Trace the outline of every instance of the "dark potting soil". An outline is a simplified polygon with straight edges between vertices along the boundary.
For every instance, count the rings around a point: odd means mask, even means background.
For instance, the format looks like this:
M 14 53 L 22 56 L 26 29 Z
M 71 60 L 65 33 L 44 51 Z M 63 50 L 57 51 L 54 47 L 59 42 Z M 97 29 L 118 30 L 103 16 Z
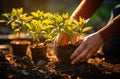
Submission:
M 42 60 L 41 58 L 37 64 L 33 64 L 32 60 L 27 56 L 22 57 L 14 56 L 13 57 L 12 53 L 4 50 L 0 50 L 0 79 L 120 79 L 120 63 L 114 64 L 111 63 L 105 60 L 104 59 L 104 55 L 99 53 L 93 57 L 89 59 L 85 62 L 81 62 L 74 65 L 72 65 L 60 64 L 54 56 L 53 52 L 48 52 L 48 59 L 50 60 Z

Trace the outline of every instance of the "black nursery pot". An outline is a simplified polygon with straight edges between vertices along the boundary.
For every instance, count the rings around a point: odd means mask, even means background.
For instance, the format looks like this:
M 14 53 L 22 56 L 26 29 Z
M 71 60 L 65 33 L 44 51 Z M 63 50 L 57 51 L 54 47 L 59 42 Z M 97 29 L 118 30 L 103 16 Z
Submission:
M 107 61 L 114 64 L 120 63 L 120 37 L 115 37 L 117 38 L 114 38 L 109 41 L 102 46 L 102 50 L 104 54 L 106 61 Z
M 30 43 L 30 41 L 24 40 L 12 40 L 10 43 L 12 47 L 13 55 L 17 56 L 21 56 L 21 57 L 26 55 L 28 47 L 29 47 Z
M 36 63 L 40 60 L 46 60 L 47 59 L 46 55 L 47 51 L 47 46 L 44 46 L 40 47 L 34 47 L 36 48 L 30 47 L 31 52 L 31 56 L 34 63 Z
M 73 45 L 69 44 L 71 45 L 61 46 L 56 46 L 55 48 L 55 52 L 58 59 L 61 64 L 71 64 L 70 55 L 71 57 L 71 55 L 75 50 L 78 46 Z

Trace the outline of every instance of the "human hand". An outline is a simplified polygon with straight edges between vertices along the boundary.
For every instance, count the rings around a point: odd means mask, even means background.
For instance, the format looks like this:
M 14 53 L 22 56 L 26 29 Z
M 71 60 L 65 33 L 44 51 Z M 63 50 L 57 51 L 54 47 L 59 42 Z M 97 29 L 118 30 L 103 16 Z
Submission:
M 85 38 L 83 41 L 74 52 L 70 57 L 71 60 L 72 58 L 72 60 L 71 64 L 75 64 L 76 62 L 81 61 L 82 62 L 86 60 L 92 56 L 96 53 L 97 53 L 97 52 L 102 44 L 104 43 L 103 39 L 101 37 L 99 32 L 97 32 L 92 34 L 91 34 L 86 37 Z

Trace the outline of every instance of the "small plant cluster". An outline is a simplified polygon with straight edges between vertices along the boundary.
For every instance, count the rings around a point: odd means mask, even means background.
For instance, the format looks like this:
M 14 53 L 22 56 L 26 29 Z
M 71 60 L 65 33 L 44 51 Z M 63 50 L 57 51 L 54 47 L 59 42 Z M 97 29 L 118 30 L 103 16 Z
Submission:
M 23 8 L 19 8 L 21 9 L 12 9 L 12 12 L 10 13 L 5 13 L 2 15 L 6 18 L 5 19 L 0 21 L 1 22 L 6 22 L 7 24 L 11 24 L 11 26 L 14 31 L 14 33 L 15 33 L 19 34 L 19 38 L 20 38 L 20 34 L 21 32 L 26 33 L 31 37 L 33 41 L 37 43 L 38 42 L 44 42 L 55 41 L 55 44 L 56 42 L 58 46 L 63 46 L 69 44 L 74 44 L 81 38 L 79 38 L 81 34 L 83 34 L 87 31 L 91 29 L 91 27 L 87 26 L 88 27 L 83 26 L 85 25 L 85 19 L 80 17 L 79 21 L 75 20 L 76 19 L 71 19 L 68 13 L 64 13 L 60 15 L 59 13 L 54 13 L 54 14 L 49 12 L 45 12 L 38 10 L 35 12 L 31 12 L 30 16 L 29 14 L 29 17 L 27 13 L 23 13 Z
M 31 20 L 32 18 L 32 16 L 28 16 L 26 12 L 25 14 L 23 11 L 23 8 L 19 8 L 17 9 L 13 8 L 11 12 L 12 13 L 3 13 L 2 15 L 4 18 L 4 20 L 0 20 L 0 22 L 4 22 L 8 25 L 10 25 L 13 30 L 15 35 L 18 35 L 18 38 L 22 38 L 20 36 L 21 31 L 22 32 L 26 33 L 27 31 L 27 26 L 26 28 L 25 23 Z

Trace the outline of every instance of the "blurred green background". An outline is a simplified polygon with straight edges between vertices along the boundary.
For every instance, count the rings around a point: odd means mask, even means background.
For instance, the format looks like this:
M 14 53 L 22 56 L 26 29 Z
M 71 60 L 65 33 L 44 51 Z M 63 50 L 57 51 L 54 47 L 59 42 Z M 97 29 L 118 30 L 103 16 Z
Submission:
M 11 12 L 12 8 L 18 8 L 23 7 L 24 11 L 25 12 L 29 14 L 32 10 L 33 11 L 41 10 L 45 12 L 58 13 L 64 13 L 68 12 L 71 16 L 72 13 L 77 7 L 81 1 L 82 0 L 1 0 L 0 3 L 0 19 L 2 19 L 2 13 Z M 99 9 L 93 16 L 90 20 L 86 25 L 89 25 L 93 27 L 92 31 L 89 33 L 91 33 L 98 30 L 104 26 L 108 21 L 109 20 L 112 9 L 119 3 L 120 3 L 120 0 L 104 0 L 103 4 L 102 5 Z M 12 33 L 12 32 L 11 28 L 10 28 L 3 24 L 0 24 L 0 34 L 7 34 Z

